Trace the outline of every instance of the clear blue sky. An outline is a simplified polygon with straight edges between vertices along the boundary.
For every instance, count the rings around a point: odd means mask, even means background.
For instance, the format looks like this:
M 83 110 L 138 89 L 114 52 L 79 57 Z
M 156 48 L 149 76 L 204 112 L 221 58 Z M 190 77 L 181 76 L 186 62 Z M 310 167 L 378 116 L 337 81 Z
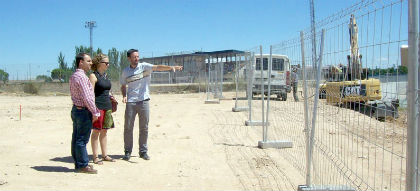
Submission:
M 89 30 L 84 27 L 85 21 L 95 20 L 98 26 L 93 31 L 93 45 L 95 49 L 99 47 L 106 52 L 113 47 L 123 51 L 134 47 L 140 50 L 141 57 L 158 56 L 173 52 L 200 50 L 207 51 L 213 51 L 231 49 L 245 50 L 259 45 L 268 46 L 298 36 L 300 30 L 310 27 L 309 0 L 148 0 L 88 1 L 74 0 L 70 1 L 52 0 L 0 0 L 0 68 L 6 70 L 10 75 L 9 80 L 15 80 L 17 75 L 24 80 L 30 71 L 33 78 L 41 74 L 49 75 L 48 71 L 58 67 L 57 58 L 60 52 L 64 53 L 66 61 L 70 65 L 74 58 L 75 47 L 80 45 L 89 46 Z M 356 0 L 320 0 L 315 2 L 317 20 L 332 14 L 357 2 Z

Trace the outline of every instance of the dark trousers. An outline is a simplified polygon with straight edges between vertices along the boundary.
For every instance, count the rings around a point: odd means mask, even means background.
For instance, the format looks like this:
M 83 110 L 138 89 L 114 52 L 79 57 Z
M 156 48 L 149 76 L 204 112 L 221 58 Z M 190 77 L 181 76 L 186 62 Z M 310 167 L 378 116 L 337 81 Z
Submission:
M 89 161 L 86 145 L 88 142 L 90 137 L 92 126 L 92 115 L 89 110 L 85 108 L 81 109 L 77 109 L 74 105 L 71 112 L 71 116 L 73 123 L 73 129 L 71 147 L 71 152 L 75 165 L 75 169 L 83 168 L 87 166 Z
M 139 153 L 146 153 L 148 150 L 147 144 L 148 134 L 149 112 L 149 101 L 141 101 L 137 102 L 132 102 L 126 103 L 125 117 L 124 132 L 124 148 L 125 152 L 132 153 L 133 143 L 133 133 L 134 123 L 136 115 L 140 116 L 139 117 L 139 144 Z
M 292 83 L 293 95 L 295 101 L 299 101 L 299 99 L 297 93 L 297 88 L 298 84 L 299 83 L 296 82 Z

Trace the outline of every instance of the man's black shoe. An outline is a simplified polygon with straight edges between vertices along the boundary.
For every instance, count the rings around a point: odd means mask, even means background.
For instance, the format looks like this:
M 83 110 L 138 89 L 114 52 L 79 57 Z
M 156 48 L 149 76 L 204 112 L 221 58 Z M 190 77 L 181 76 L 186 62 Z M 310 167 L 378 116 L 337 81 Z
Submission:
M 130 157 L 131 157 L 131 153 L 126 151 L 124 156 L 123 159 L 124 160 L 129 161 Z
M 147 153 L 140 153 L 139 157 L 144 159 L 145 160 L 150 160 L 150 158 Z

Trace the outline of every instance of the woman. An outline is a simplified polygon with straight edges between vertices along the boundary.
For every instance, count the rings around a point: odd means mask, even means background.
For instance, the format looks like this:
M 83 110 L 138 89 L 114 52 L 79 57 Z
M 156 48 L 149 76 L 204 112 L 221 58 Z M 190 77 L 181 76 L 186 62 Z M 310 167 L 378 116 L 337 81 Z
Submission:
M 107 77 L 106 70 L 108 69 L 109 61 L 108 57 L 104 54 L 99 54 L 93 59 L 93 63 L 91 67 L 94 72 L 89 76 L 90 81 L 94 87 L 95 99 L 95 103 L 101 114 L 97 121 L 93 124 L 93 128 L 91 138 L 91 142 L 93 157 L 93 161 L 95 164 L 102 165 L 104 161 L 114 162 L 116 160 L 107 155 L 107 130 L 115 127 L 112 116 L 112 106 L 110 98 L 114 100 L 113 96 L 110 96 L 111 85 L 111 81 Z M 100 143 L 102 154 L 102 161 L 98 157 L 98 137 Z

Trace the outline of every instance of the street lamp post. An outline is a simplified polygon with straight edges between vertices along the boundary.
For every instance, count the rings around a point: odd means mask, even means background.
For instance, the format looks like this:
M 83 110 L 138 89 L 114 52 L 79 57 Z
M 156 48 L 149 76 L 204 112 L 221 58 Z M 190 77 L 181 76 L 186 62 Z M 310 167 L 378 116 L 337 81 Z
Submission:
M 93 56 L 93 35 L 92 31 L 93 33 L 93 28 L 97 27 L 96 22 L 97 21 L 88 21 L 86 22 L 85 23 L 85 28 L 89 28 L 90 34 L 90 44 L 91 56 Z

